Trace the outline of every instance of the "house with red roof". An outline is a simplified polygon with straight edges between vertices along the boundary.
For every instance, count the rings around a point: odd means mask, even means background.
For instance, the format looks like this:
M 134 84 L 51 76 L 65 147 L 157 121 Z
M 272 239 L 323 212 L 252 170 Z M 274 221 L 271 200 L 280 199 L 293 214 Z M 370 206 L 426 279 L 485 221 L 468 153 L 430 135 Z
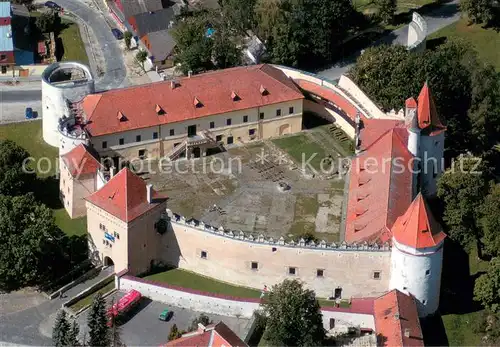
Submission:
M 210 347 L 247 347 L 248 345 L 237 336 L 224 322 L 220 321 L 219 323 L 205 326 L 199 322 L 197 330 L 183 334 L 180 338 L 170 341 L 163 346 L 167 347 L 182 347 L 187 346 Z
M 103 187 L 85 198 L 87 213 L 87 228 L 90 238 L 92 258 L 101 260 L 104 265 L 114 265 L 117 272 L 127 269 L 134 273 L 144 272 L 150 268 L 152 259 L 159 259 L 162 251 L 161 237 L 166 231 L 164 222 L 167 198 L 157 193 L 152 186 L 126 168 L 125 168 L 109 179 Z
M 84 198 L 93 193 L 104 183 L 103 176 L 100 174 L 101 166 L 97 156 L 93 150 L 84 144 L 80 144 L 67 153 L 61 156 L 60 165 L 60 198 L 70 218 L 78 218 L 86 215 L 86 208 Z

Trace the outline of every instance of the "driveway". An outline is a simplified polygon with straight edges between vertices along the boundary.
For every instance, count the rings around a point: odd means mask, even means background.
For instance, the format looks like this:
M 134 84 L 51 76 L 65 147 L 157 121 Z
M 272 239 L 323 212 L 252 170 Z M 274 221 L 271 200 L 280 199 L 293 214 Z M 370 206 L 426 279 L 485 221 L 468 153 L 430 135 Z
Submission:
M 461 14 L 459 10 L 459 0 L 454 0 L 444 4 L 433 11 L 423 16 L 427 23 L 429 35 L 459 20 Z M 359 51 L 342 61 L 338 62 L 332 67 L 318 72 L 317 74 L 331 80 L 335 80 L 340 78 L 342 74 L 346 73 L 354 64 L 357 58 L 361 55 L 361 51 Z M 406 46 L 408 33 L 408 25 L 405 26 L 393 31 L 376 42 L 372 45 L 387 44 L 397 44 Z

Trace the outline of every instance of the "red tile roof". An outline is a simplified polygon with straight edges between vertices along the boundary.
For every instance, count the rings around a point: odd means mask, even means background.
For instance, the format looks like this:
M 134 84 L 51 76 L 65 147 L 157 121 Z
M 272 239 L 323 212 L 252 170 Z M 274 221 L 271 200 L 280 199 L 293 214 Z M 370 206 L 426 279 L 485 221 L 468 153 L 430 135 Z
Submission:
M 347 205 L 345 240 L 349 242 L 390 242 L 392 236 L 391 228 L 397 218 L 404 213 L 411 202 L 412 180 L 412 173 L 408 168 L 413 157 L 407 148 L 407 129 L 395 127 L 388 130 L 353 160 L 349 175 L 349 193 Z
M 77 178 L 82 175 L 94 174 L 101 167 L 100 163 L 92 153 L 90 152 L 88 147 L 83 144 L 80 144 L 69 152 L 63 155 L 62 159 L 69 171 L 72 176 Z
M 411 97 L 407 99 L 405 103 L 406 107 L 411 108 L 417 108 L 417 104 L 416 100 L 412 97 Z
M 221 321 L 216 324 L 212 324 L 205 327 L 201 326 L 196 331 L 185 334 L 181 338 L 168 342 L 165 346 L 171 347 L 176 346 L 186 346 L 209 347 L 215 347 L 230 346 L 234 347 L 238 346 L 248 346 L 245 342 L 240 339 L 230 328 Z
M 407 210 L 406 213 L 398 218 L 392 229 L 393 235 L 397 242 L 418 249 L 437 246 L 443 241 L 446 236 L 437 222 L 432 215 L 427 204 L 421 194 L 420 192 Z
M 239 67 L 201 74 L 178 80 L 173 90 L 170 82 L 161 82 L 127 88 L 108 91 L 99 94 L 89 95 L 83 100 L 82 105 L 88 123 L 86 129 L 92 136 L 96 136 L 194 119 L 211 115 L 252 108 L 305 98 L 296 85 L 281 71 L 269 65 L 256 65 L 252 66 Z M 161 105 L 166 114 L 158 116 L 157 105 Z M 268 93 L 261 95 L 260 88 L 264 85 Z M 233 92 L 239 96 L 235 101 L 230 97 Z M 121 121 L 116 118 L 120 112 L 124 116 Z
M 139 177 L 133 173 L 128 168 L 124 168 L 112 178 L 98 191 L 86 198 L 86 200 L 125 222 L 129 222 L 166 201 L 166 197 L 160 196 L 157 192 L 153 190 L 152 195 L 152 203 L 147 203 L 147 190 L 146 183 Z
M 424 346 L 423 336 L 418 316 L 416 304 L 414 298 L 403 293 L 397 290 L 393 290 L 376 299 L 374 304 L 376 333 L 377 333 L 378 346 L 386 346 L 390 347 L 397 346 Z
M 436 135 L 446 130 L 446 128 L 441 122 L 437 113 L 436 107 L 429 87 L 427 83 L 425 83 L 419 95 L 418 100 L 418 117 L 419 127 L 423 130 L 422 134 L 432 135 Z

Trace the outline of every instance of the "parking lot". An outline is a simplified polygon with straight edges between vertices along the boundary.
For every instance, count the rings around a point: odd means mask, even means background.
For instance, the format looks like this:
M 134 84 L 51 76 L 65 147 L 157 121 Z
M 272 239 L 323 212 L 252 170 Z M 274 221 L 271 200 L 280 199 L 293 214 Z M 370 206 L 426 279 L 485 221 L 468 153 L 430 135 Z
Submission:
M 128 315 L 128 319 L 124 320 L 121 326 L 121 338 L 123 343 L 128 346 L 159 346 L 168 342 L 168 335 L 172 326 L 176 324 L 179 330 L 189 330 L 192 321 L 202 313 L 151 300 L 143 297 L 139 305 Z M 250 320 L 248 319 L 208 314 L 206 315 L 215 323 L 222 321 L 232 329 L 240 338 L 244 339 L 250 328 Z M 82 329 L 81 333 L 82 337 L 86 332 L 87 327 L 86 323 L 88 310 L 79 316 L 78 320 Z M 168 322 L 158 320 L 159 315 L 166 307 L 174 313 Z M 115 295 L 108 297 L 107 301 L 110 302 L 114 297 L 115 301 L 126 293 L 118 291 Z

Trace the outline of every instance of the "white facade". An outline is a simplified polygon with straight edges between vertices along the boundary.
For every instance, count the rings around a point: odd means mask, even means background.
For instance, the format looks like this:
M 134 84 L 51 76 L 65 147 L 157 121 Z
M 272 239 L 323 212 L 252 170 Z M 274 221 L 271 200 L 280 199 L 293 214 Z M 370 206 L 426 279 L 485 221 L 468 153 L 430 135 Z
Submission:
M 88 94 L 94 93 L 95 89 L 93 77 L 88 67 L 82 64 L 75 62 L 66 62 L 64 63 L 55 63 L 48 66 L 44 71 L 42 75 L 42 107 L 43 137 L 45 142 L 52 146 L 57 147 L 60 145 L 59 132 L 58 127 L 60 118 L 64 116 L 70 116 L 70 111 L 68 102 L 76 102 L 81 100 Z M 67 72 L 71 72 L 76 76 L 81 76 L 81 78 L 73 79 L 62 81 L 61 76 Z
M 421 166 L 422 171 L 420 175 L 421 177 L 421 186 L 422 194 L 427 197 L 435 196 L 437 192 L 437 181 L 444 171 L 444 149 L 445 133 L 444 131 L 437 135 L 431 136 L 424 135 L 420 136 Z
M 416 300 L 418 312 L 420 317 L 424 317 L 433 314 L 437 311 L 439 304 L 441 277 L 442 268 L 443 248 L 444 240 L 437 247 L 422 249 L 415 249 L 399 243 L 393 238 L 392 240 L 391 261 L 391 271 L 390 286 L 389 290 L 396 289 L 406 293 L 412 294 Z

